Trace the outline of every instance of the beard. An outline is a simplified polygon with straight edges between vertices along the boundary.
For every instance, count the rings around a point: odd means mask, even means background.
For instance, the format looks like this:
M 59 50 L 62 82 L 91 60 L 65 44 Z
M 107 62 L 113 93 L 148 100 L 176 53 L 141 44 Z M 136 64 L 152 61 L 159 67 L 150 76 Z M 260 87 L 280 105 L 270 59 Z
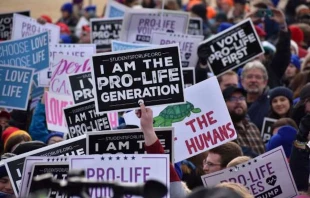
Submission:
M 249 84 L 251 85 L 247 87 L 246 91 L 251 94 L 259 94 L 260 92 L 260 90 L 259 85 L 253 84 Z
M 236 112 L 235 110 L 240 107 L 236 107 L 234 110 L 229 112 L 232 120 L 234 122 L 232 123 L 237 123 L 243 120 L 246 116 L 246 112 L 243 108 L 243 111 L 240 113 L 236 113 Z

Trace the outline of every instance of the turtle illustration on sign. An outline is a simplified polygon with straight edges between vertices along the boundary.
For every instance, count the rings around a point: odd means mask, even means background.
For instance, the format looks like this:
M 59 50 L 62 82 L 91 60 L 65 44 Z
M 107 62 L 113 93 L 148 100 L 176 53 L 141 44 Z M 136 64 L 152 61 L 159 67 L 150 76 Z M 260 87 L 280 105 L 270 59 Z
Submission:
M 187 102 L 184 104 L 168 106 L 162 111 L 160 112 L 158 116 L 154 117 L 153 124 L 154 127 L 167 127 L 172 126 L 172 123 L 180 122 L 184 120 L 185 118 L 190 116 L 192 112 L 193 113 L 200 113 L 201 111 L 201 109 L 199 108 L 195 108 L 194 105 L 189 102 Z

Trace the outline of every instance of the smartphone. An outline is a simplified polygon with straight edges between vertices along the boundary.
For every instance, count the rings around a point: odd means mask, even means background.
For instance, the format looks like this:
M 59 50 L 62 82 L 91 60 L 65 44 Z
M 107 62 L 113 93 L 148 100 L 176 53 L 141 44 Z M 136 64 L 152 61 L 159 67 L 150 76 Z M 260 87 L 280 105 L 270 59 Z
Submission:
M 255 16 L 259 18 L 270 17 L 268 18 L 273 17 L 273 13 L 272 10 L 268 9 L 260 9 L 256 12 Z

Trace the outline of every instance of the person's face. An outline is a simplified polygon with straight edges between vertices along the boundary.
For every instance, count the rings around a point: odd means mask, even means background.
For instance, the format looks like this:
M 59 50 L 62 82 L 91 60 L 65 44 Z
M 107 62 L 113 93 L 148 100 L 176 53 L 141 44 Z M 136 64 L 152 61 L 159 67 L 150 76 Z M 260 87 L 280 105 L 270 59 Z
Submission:
M 226 104 L 230 114 L 233 120 L 235 120 L 235 118 L 237 118 L 243 119 L 246 114 L 247 110 L 247 106 L 245 96 L 238 92 L 234 92 L 230 98 L 226 100 Z M 240 119 L 236 119 L 238 120 Z
M 236 3 L 234 6 L 234 12 L 235 16 L 237 16 L 242 15 L 245 9 L 245 6 L 239 3 Z
M 281 117 L 285 116 L 288 111 L 289 111 L 290 107 L 290 102 L 287 97 L 282 96 L 279 96 L 275 97 L 272 101 L 272 107 L 273 111 Z
M 228 3 L 224 2 L 221 4 L 222 11 L 227 14 L 228 13 L 230 9 L 230 5 Z
M 290 46 L 291 54 L 298 55 L 294 47 L 292 45 Z
M 54 144 L 59 142 L 63 141 L 63 138 L 57 136 L 53 136 L 55 137 L 50 138 L 48 142 L 48 145 Z
M 64 18 L 68 18 L 70 16 L 69 12 L 65 11 L 62 11 L 62 17 Z
M 80 37 L 79 43 L 90 43 L 90 32 L 84 31 L 83 31 Z
M 225 75 L 225 73 L 222 77 L 221 84 L 220 82 L 220 87 L 222 91 L 231 86 L 233 86 L 237 87 L 238 85 L 238 79 L 237 75 Z
M 251 94 L 261 94 L 265 88 L 267 84 L 267 80 L 264 78 L 263 71 L 262 71 L 259 69 L 253 68 L 255 69 L 251 69 L 246 72 L 244 77 L 242 80 L 242 84 L 246 91 Z
M 209 174 L 223 169 L 221 165 L 221 156 L 217 154 L 209 152 L 207 157 L 203 162 L 203 169 L 206 174 Z
M 8 127 L 8 124 L 9 120 L 5 117 L 0 117 L 0 124 L 3 130 L 7 127 Z
M 287 68 L 285 72 L 285 77 L 290 79 L 294 77 L 297 73 L 298 72 L 296 67 L 292 64 L 290 64 Z
M 4 193 L 10 194 L 14 194 L 14 192 L 8 176 L 7 176 L 0 178 L 0 191 Z
M 310 113 L 310 98 L 306 100 L 305 107 L 305 111 L 306 113 Z

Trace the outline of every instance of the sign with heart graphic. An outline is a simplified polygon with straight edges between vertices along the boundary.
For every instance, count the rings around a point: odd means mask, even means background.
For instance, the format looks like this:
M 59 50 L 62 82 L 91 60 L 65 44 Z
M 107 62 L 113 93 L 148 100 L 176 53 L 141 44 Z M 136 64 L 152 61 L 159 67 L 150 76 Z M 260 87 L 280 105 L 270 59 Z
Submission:
M 284 151 L 282 147 L 277 147 L 277 148 L 263 154 L 257 157 L 239 165 L 232 167 L 213 173 L 202 176 L 203 184 L 208 187 L 216 185 L 223 182 L 230 182 L 239 183 L 245 186 L 252 193 L 255 198 L 289 198 L 297 196 L 299 194 L 294 181 L 289 167 L 287 161 Z

